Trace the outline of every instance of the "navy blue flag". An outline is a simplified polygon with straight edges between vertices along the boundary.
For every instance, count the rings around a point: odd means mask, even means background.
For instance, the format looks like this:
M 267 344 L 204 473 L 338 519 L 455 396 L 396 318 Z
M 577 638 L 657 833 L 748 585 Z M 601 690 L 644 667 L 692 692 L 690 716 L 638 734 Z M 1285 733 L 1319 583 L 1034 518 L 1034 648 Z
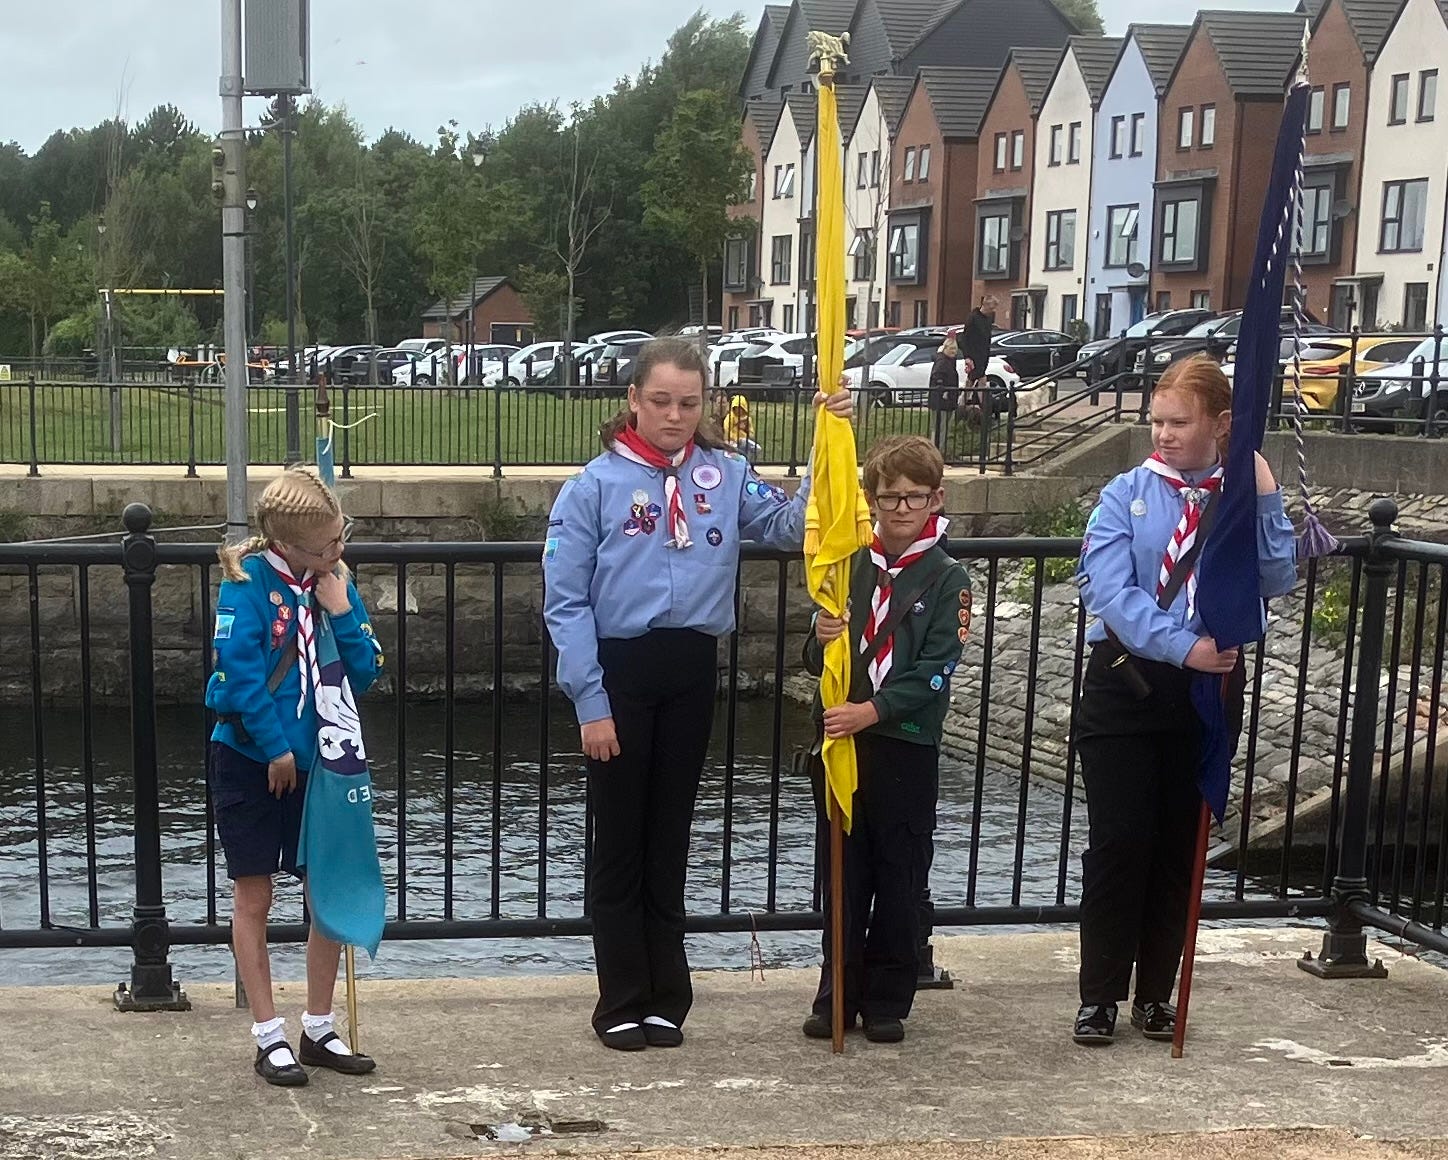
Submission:
M 1310 88 L 1301 81 L 1293 86 L 1286 100 L 1262 214 L 1252 272 L 1238 336 L 1229 449 L 1215 523 L 1204 544 L 1199 561 L 1197 607 L 1205 629 L 1223 650 L 1248 644 L 1261 638 L 1263 606 L 1259 581 L 1255 455 L 1261 449 L 1279 358 L 1281 315 L 1287 270 L 1290 265 Z M 1198 782 L 1200 791 L 1219 823 L 1226 812 L 1235 739 L 1227 725 L 1224 702 L 1226 677 L 1197 672 L 1191 694 L 1204 726 Z

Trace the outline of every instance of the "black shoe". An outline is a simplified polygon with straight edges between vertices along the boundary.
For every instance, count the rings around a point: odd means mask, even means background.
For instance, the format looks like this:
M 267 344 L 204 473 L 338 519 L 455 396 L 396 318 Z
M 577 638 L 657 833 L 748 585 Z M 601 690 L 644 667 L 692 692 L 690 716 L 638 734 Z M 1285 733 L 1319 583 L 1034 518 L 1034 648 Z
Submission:
M 832 1039 L 832 1025 L 829 1017 L 815 1013 L 811 1013 L 804 1022 L 802 1030 L 805 1036 L 814 1039 Z M 853 1015 L 846 1019 L 845 1029 L 847 1033 L 855 1029 L 856 1019 Z
M 864 1022 L 864 1033 L 867 1040 L 877 1043 L 897 1043 L 903 1041 L 905 1034 L 903 1023 L 899 1018 L 885 1017 L 883 1018 L 867 1018 Z
M 637 1024 L 612 1031 L 598 1032 L 600 1039 L 607 1048 L 623 1051 L 633 1051 L 644 1050 L 649 1044 L 643 1027 Z
M 277 1086 L 293 1087 L 306 1086 L 309 1082 L 308 1073 L 296 1062 L 283 1065 L 272 1063 L 271 1054 L 282 1048 L 291 1050 L 289 1044 L 283 1041 L 264 1049 L 259 1047 L 254 1065 L 255 1071 L 269 1084 Z
M 1130 1018 L 1131 1025 L 1142 1031 L 1145 1037 L 1152 1040 L 1173 1041 L 1176 1023 L 1176 1008 L 1169 1003 L 1150 1001 L 1144 1003 L 1138 1000 L 1133 1003 Z
M 653 1047 L 671 1048 L 681 1046 L 685 1040 L 681 1029 L 673 1026 L 663 1026 L 645 1021 L 642 1025 L 643 1035 L 648 1046 Z
M 304 1031 L 301 1040 L 300 1061 L 304 1066 L 328 1068 L 343 1074 L 356 1075 L 368 1074 L 377 1068 L 375 1060 L 363 1054 L 347 1053 L 343 1054 L 332 1051 L 327 1045 L 334 1040 L 340 1041 L 335 1032 L 329 1032 L 320 1040 L 315 1041 Z
M 1078 1044 L 1089 1046 L 1107 1046 L 1113 1041 L 1118 1009 L 1116 1003 L 1097 1005 L 1082 1005 L 1078 1011 L 1073 1030 L 1073 1039 Z

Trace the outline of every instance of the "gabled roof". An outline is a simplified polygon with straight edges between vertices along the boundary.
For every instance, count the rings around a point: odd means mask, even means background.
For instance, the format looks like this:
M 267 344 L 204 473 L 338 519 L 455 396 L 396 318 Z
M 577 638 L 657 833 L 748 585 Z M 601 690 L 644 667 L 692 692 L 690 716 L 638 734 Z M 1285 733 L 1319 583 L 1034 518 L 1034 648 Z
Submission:
M 887 128 L 888 136 L 893 139 L 898 129 L 915 82 L 914 78 L 889 75 L 883 75 L 871 78 L 871 85 L 876 92 L 878 102 Z
M 1140 51 L 1158 96 L 1164 94 L 1192 32 L 1192 25 L 1139 23 L 1130 25 L 1127 38 L 1135 41 Z
M 876 7 L 884 24 L 894 58 L 901 59 L 922 36 L 922 30 L 934 23 L 943 10 L 954 6 L 938 0 L 875 0 Z
M 1300 0 L 1294 9 L 1295 13 L 1305 15 L 1314 22 L 1319 18 L 1321 10 L 1326 6 L 1326 0 Z
M 913 49 L 935 32 L 939 26 L 952 16 L 955 11 L 974 0 L 938 0 L 934 16 L 921 28 L 911 47 Z M 1061 7 L 1060 3 L 1053 0 L 1054 5 L 1069 29 L 1076 30 L 1077 26 L 1071 18 Z
M 1210 37 L 1229 86 L 1237 97 L 1274 97 L 1280 100 L 1299 60 L 1305 23 L 1303 15 L 1295 13 L 1218 10 L 1200 11 L 1191 36 L 1204 34 Z
M 1016 47 L 1011 50 L 1006 62 L 1006 69 L 1014 65 L 1023 83 L 1032 116 L 1037 115 L 1064 51 L 1062 48 L 1027 47 Z
M 791 92 L 785 95 L 784 100 L 792 118 L 802 149 L 807 148 L 815 131 L 818 117 L 815 93 Z
M 746 99 L 766 92 L 768 77 L 790 10 L 789 5 L 766 5 L 751 46 L 749 57 L 741 79 L 739 95 Z
M 801 83 L 805 79 L 808 57 L 807 38 L 809 31 L 821 31 L 837 36 L 848 30 L 858 0 L 794 0 L 767 76 L 767 87 L 773 89 Z
M 868 86 L 864 84 L 851 84 L 837 83 L 835 87 L 837 106 L 837 117 L 842 141 L 846 141 L 852 131 L 862 109 L 868 92 Z
M 474 279 L 470 297 L 466 294 L 450 301 L 442 300 L 437 301 L 423 312 L 422 319 L 430 321 L 446 321 L 468 314 L 471 309 L 504 285 L 511 285 L 507 277 L 483 277 Z
M 930 104 L 943 137 L 947 139 L 973 139 L 978 137 L 981 123 L 1002 70 L 990 68 L 955 68 L 927 66 L 920 70 L 914 88 L 913 100 L 923 91 Z
M 1403 0 L 1338 0 L 1366 63 L 1373 63 L 1397 17 L 1398 12 L 1403 6 Z M 1313 14 L 1313 31 L 1315 35 L 1328 5 L 1326 0 L 1322 0 Z
M 1124 42 L 1123 37 L 1075 36 L 1068 41 L 1068 50 L 1075 58 L 1084 80 L 1093 107 L 1099 105 Z
M 1382 39 L 1379 45 L 1379 50 L 1391 36 L 1396 24 L 1402 13 L 1406 8 L 1407 0 L 1402 0 L 1383 34 Z M 1438 7 L 1445 24 L 1448 24 L 1448 0 L 1438 0 Z
M 749 101 L 745 104 L 745 114 L 754 125 L 761 144 L 761 155 L 767 155 L 772 144 L 784 102 L 779 94 L 770 93 Z

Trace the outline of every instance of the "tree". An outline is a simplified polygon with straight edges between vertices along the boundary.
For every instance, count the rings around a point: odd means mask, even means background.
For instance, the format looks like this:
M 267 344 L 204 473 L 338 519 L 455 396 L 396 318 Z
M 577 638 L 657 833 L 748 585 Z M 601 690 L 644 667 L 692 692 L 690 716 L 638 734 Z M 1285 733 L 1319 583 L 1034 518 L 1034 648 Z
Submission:
M 673 237 L 697 262 L 703 297 L 702 345 L 707 339 L 709 265 L 722 254 L 726 238 L 739 229 L 737 221 L 728 216 L 728 206 L 743 197 L 755 162 L 739 139 L 737 106 L 726 93 L 702 88 L 684 95 L 666 129 L 657 137 L 644 188 L 645 222 L 654 224 Z
M 564 200 L 555 219 L 554 252 L 562 264 L 566 283 L 566 295 L 564 303 L 564 342 L 562 368 L 564 385 L 572 383 L 573 345 L 575 340 L 577 283 L 590 242 L 608 220 L 612 211 L 611 203 L 599 201 L 595 187 L 595 176 L 598 154 L 595 149 L 590 160 L 584 162 L 578 109 L 565 142 Z
M 1080 33 L 1086 35 L 1101 35 L 1105 28 L 1098 7 L 1097 0 L 1055 0 L 1058 7 L 1077 27 Z

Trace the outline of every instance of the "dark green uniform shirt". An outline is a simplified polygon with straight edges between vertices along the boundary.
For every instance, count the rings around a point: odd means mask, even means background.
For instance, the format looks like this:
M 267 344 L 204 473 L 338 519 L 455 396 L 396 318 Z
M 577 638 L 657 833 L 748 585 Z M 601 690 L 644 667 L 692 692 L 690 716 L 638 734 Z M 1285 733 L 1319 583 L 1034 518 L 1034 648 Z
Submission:
M 891 667 L 879 692 L 874 692 L 866 666 L 860 662 L 862 640 L 879 574 L 868 549 L 860 549 L 852 560 L 849 633 L 851 650 L 851 702 L 872 702 L 881 720 L 865 732 L 938 747 L 949 702 L 950 677 L 957 668 L 970 625 L 972 599 L 967 570 L 938 544 L 923 557 L 905 569 L 896 580 L 891 597 L 892 609 L 903 599 L 910 606 L 894 629 Z M 823 648 L 811 631 L 804 648 L 806 670 L 818 677 L 823 668 Z M 814 719 L 821 720 L 823 708 L 817 691 L 814 706 Z M 922 577 L 935 574 L 922 588 Z

